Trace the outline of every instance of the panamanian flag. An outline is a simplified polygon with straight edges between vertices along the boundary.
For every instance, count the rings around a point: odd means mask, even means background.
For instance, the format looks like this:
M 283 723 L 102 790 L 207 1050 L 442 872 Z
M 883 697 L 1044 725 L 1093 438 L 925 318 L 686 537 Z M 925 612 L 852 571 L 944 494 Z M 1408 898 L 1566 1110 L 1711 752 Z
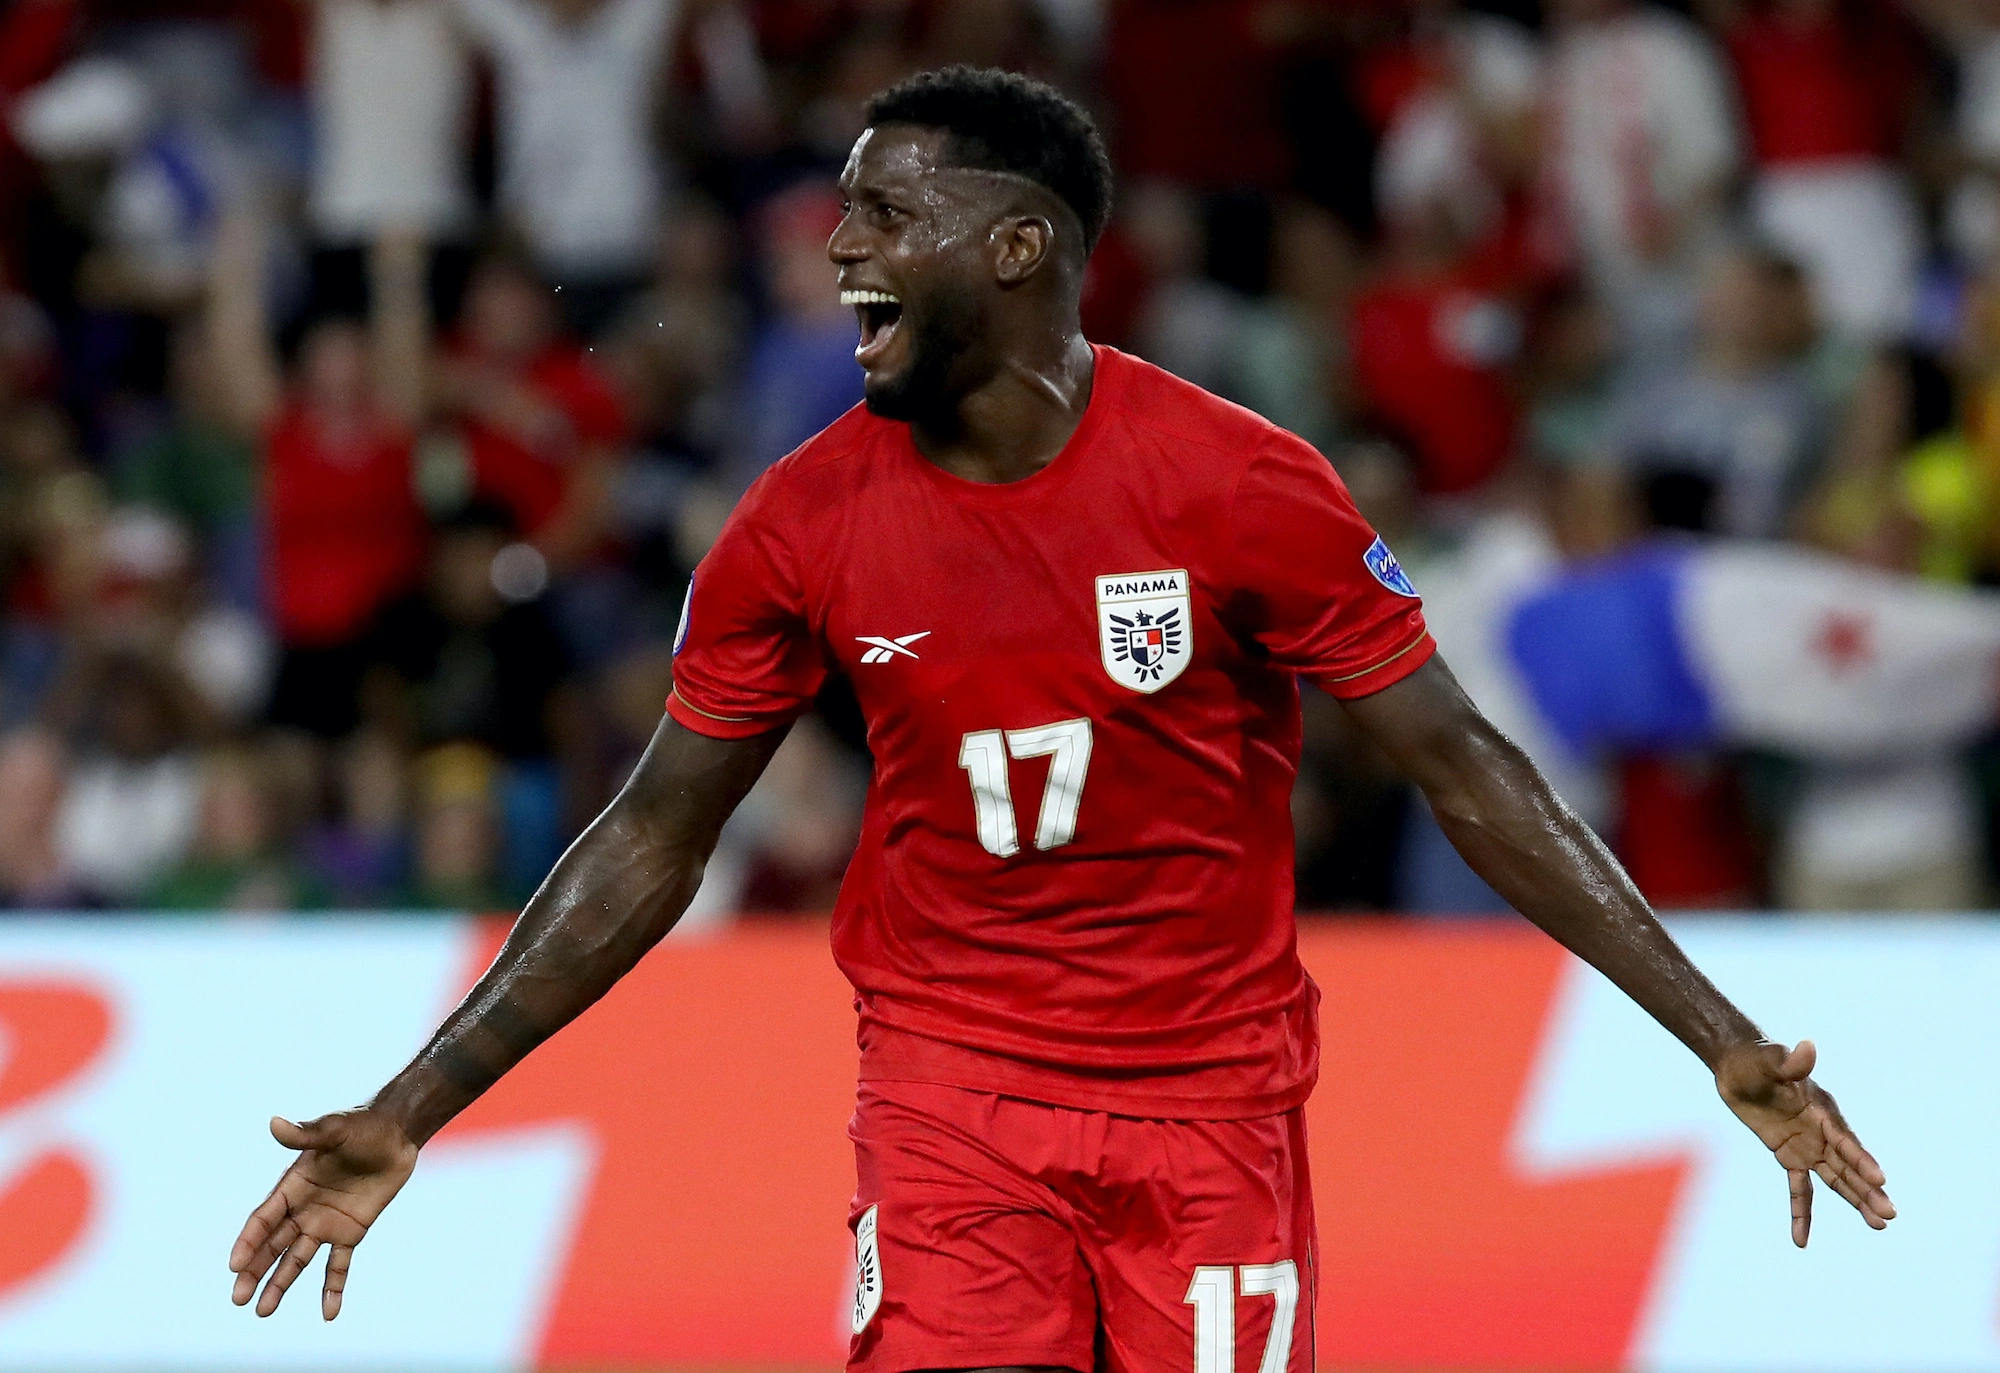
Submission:
M 1892 757 L 1967 741 L 1994 726 L 2000 712 L 2000 594 L 1940 585 L 1785 545 L 1726 541 L 1658 543 L 1608 560 L 1561 570 L 1520 597 L 1505 619 L 1503 648 L 1536 710 L 1549 729 L 1585 757 L 1606 749 L 1750 746 L 1844 761 Z

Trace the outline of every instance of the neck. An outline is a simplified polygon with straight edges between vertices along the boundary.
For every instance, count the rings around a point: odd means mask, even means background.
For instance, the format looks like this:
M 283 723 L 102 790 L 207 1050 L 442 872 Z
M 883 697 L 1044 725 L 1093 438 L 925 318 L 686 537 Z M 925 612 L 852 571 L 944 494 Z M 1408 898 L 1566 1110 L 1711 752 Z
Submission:
M 1077 326 L 1049 333 L 1042 349 L 1012 351 L 994 375 L 937 418 L 913 420 L 910 431 L 920 454 L 944 471 L 967 480 L 992 484 L 1020 481 L 1047 466 L 1061 451 L 1082 420 L 1090 398 L 1094 375 L 1094 354 Z

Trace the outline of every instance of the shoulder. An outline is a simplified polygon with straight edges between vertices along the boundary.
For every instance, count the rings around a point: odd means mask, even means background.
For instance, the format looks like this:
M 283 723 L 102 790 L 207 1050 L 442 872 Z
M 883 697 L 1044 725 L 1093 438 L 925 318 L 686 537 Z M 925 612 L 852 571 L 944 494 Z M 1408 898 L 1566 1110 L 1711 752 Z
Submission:
M 899 425 L 871 414 L 858 403 L 839 418 L 766 470 L 752 483 L 739 508 L 765 522 L 802 518 L 830 508 L 858 487 L 866 484 L 886 443 Z
M 1309 445 L 1250 410 L 1131 355 L 1101 345 L 1097 350 L 1100 386 L 1105 386 L 1113 418 L 1131 438 L 1156 440 L 1185 456 L 1190 449 L 1212 457 L 1219 476 L 1237 477 L 1253 458 L 1268 448 L 1294 445 L 1313 453 Z

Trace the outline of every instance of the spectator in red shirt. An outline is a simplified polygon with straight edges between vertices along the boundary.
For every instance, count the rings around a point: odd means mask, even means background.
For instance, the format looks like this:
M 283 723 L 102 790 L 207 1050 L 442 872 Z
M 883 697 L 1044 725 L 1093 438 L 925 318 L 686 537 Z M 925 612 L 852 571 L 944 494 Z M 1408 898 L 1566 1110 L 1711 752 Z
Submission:
M 209 319 L 230 422 L 261 441 L 267 608 L 283 649 L 270 710 L 272 721 L 332 739 L 354 728 L 365 632 L 380 606 L 411 584 L 423 559 L 425 520 L 414 493 L 411 465 L 413 431 L 423 409 L 427 358 L 422 242 L 385 238 L 374 247 L 372 326 L 345 319 L 320 321 L 306 331 L 291 379 L 281 374 L 261 300 L 262 235 L 254 218 L 232 213 L 218 230 Z
M 1461 163 L 1448 157 L 1382 182 L 1381 199 L 1387 231 L 1387 254 L 1380 276 L 1356 298 L 1349 322 L 1349 352 L 1363 417 L 1405 444 L 1416 459 L 1418 487 L 1429 494 L 1446 495 L 1471 490 L 1497 471 L 1513 452 L 1520 414 L 1509 374 L 1523 338 L 1520 317 L 1510 297 L 1500 202 Z
M 609 522 L 611 485 L 627 422 L 611 381 L 579 346 L 562 334 L 553 293 L 520 261 L 496 255 L 479 264 L 468 287 L 459 338 L 442 364 L 441 402 L 457 419 L 470 470 L 472 493 L 506 507 L 519 527 L 558 574 L 590 560 L 604 542 Z
M 1895 337 L 1908 321 L 1923 244 L 1920 215 L 1907 176 L 1895 164 L 1915 85 L 1915 62 L 1908 30 L 1868 0 L 1756 0 L 1729 24 L 1726 34 L 1756 169 L 1750 204 L 1758 230 L 1806 268 L 1819 312 L 1830 327 L 1853 338 L 1871 340 Z
M 54 73 L 70 44 L 78 7 L 76 0 L 22 0 L 0 11 L 0 223 L 7 226 L 6 234 L 0 238 L 0 253 L 5 255 L 7 266 L 14 266 L 19 199 L 33 182 L 33 167 L 14 138 L 13 119 L 16 97 Z

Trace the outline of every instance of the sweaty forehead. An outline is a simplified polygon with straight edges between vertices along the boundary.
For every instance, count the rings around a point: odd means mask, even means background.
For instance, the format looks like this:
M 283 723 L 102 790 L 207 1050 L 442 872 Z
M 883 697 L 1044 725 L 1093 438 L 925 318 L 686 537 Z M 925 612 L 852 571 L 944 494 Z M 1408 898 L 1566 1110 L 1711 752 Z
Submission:
M 839 180 L 844 191 L 875 185 L 910 184 L 923 180 L 946 164 L 943 147 L 946 135 L 943 131 L 910 125 L 887 125 L 867 127 L 855 142 Z
M 1017 208 L 1058 214 L 1067 208 L 1048 188 L 1021 174 L 958 165 L 946 152 L 948 132 L 920 125 L 886 124 L 865 129 L 856 142 L 838 182 L 844 195 L 864 197 L 880 193 L 903 201 L 909 208 L 921 203 L 934 213 L 945 212 L 976 216 L 1010 212 Z

